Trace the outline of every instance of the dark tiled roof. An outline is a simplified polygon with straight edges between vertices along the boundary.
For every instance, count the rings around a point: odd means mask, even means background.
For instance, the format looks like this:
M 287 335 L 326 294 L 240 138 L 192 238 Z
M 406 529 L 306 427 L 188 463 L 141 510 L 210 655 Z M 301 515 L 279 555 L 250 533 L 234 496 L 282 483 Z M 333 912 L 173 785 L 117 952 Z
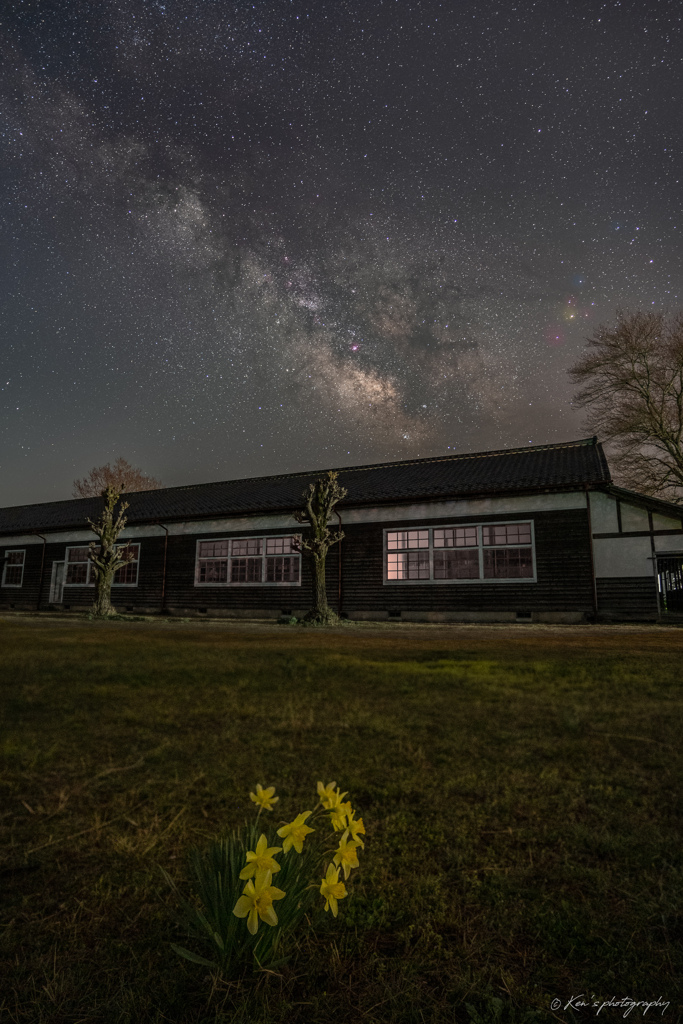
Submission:
M 573 442 L 499 451 L 438 457 L 339 469 L 339 481 L 349 492 L 339 507 L 520 492 L 558 490 L 587 485 L 609 485 L 610 475 L 602 448 L 594 437 Z M 301 496 L 305 488 L 326 470 L 177 487 L 126 494 L 128 523 L 161 522 L 293 510 L 301 507 Z M 0 534 L 82 527 L 87 517 L 96 519 L 102 506 L 100 497 L 0 509 Z

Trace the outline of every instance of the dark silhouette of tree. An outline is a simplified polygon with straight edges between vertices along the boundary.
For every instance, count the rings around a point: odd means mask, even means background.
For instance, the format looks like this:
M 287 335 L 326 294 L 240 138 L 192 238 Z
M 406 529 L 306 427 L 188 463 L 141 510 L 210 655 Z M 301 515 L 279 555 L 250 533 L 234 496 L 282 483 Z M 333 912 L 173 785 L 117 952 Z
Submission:
M 615 326 L 601 325 L 588 340 L 588 349 L 583 357 L 569 372 L 574 382 L 581 387 L 574 400 L 588 410 L 587 427 L 609 445 L 612 464 L 622 484 L 635 490 L 673 500 L 683 498 L 683 313 L 668 319 L 663 314 L 652 312 L 618 313 Z
M 300 548 L 308 553 L 312 568 L 313 580 L 313 607 L 302 621 L 317 625 L 333 625 L 339 622 L 338 615 L 328 607 L 326 588 L 326 558 L 330 547 L 345 537 L 342 530 L 331 532 L 328 527 L 329 520 L 337 503 L 346 496 L 347 490 L 338 485 L 338 472 L 329 471 L 326 476 L 309 485 L 303 496 L 305 508 L 293 514 L 297 522 L 309 525 L 311 529 L 310 535 L 299 541 Z
M 93 467 L 84 478 L 75 480 L 73 484 L 73 497 L 90 497 L 102 494 L 105 488 L 111 486 L 117 489 L 121 493 L 157 489 L 163 486 L 161 481 L 145 474 L 139 469 L 134 467 L 123 458 L 119 456 L 113 465 L 108 464 L 98 467 Z
M 94 522 L 88 518 L 87 522 L 99 538 L 99 545 L 92 541 L 89 546 L 89 556 L 95 575 L 96 598 L 93 607 L 93 615 L 98 618 L 105 618 L 117 613 L 111 603 L 111 588 L 116 571 L 129 563 L 134 557 L 132 553 L 127 551 L 125 545 L 118 545 L 117 540 L 127 521 L 124 513 L 129 503 L 122 502 L 117 512 L 116 507 L 121 495 L 114 486 L 108 486 L 102 492 L 104 507 L 98 520 Z

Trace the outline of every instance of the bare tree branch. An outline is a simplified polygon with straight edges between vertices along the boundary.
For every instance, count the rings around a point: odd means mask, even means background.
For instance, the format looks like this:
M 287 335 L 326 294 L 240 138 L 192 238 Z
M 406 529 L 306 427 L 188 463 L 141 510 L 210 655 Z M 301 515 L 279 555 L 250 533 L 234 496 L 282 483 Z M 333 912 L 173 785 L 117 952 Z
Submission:
M 73 497 L 91 497 L 99 495 L 109 486 L 115 487 L 119 493 L 158 489 L 163 486 L 161 482 L 155 478 L 145 474 L 138 468 L 133 467 L 128 461 L 119 456 L 114 463 L 92 468 L 85 478 L 75 480 L 73 484 Z
M 580 389 L 575 396 L 576 403 L 588 410 L 587 427 L 607 442 L 616 474 L 624 485 L 645 493 L 675 500 L 683 496 L 683 313 L 668 320 L 663 314 L 652 312 L 626 313 L 618 310 L 615 326 L 601 325 L 588 340 L 588 350 L 580 361 L 568 372 Z

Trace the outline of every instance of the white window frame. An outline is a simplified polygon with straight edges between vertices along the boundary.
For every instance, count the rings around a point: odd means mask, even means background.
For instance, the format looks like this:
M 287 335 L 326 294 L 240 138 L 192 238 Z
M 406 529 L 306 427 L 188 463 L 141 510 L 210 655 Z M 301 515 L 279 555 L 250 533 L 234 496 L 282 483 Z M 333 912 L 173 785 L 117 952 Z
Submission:
M 421 524 L 394 526 L 383 529 L 383 583 L 388 586 L 481 585 L 501 585 L 537 583 L 537 568 L 535 546 L 535 525 L 533 519 L 527 518 L 518 520 L 505 520 L 484 522 Z M 477 528 L 477 548 L 479 555 L 479 578 L 471 579 L 434 579 L 434 533 L 436 529 Z M 390 533 L 414 531 L 429 531 L 429 578 L 419 579 L 388 579 L 388 537 Z M 532 576 L 507 578 L 484 578 L 484 549 L 493 549 L 528 548 L 530 545 L 532 554 Z M 531 532 L 531 544 L 483 545 L 483 527 L 529 525 Z M 437 548 L 436 551 L 449 550 L 475 550 L 475 545 L 456 548 Z M 428 550 L 424 548 L 416 550 Z
M 23 585 L 23 578 L 26 562 L 26 549 L 6 549 L 3 558 L 3 562 L 2 587 L 20 589 Z M 7 556 L 13 553 L 23 553 L 23 559 L 21 563 L 21 583 L 6 583 L 7 568 L 17 568 L 16 564 L 11 566 L 8 563 Z
M 112 583 L 112 587 L 133 588 L 138 586 L 141 556 L 141 543 L 138 541 L 132 541 L 128 542 L 120 543 L 116 545 L 117 550 L 137 547 L 138 551 L 137 558 L 133 560 L 137 565 L 136 579 L 134 583 L 121 583 L 114 580 Z
M 83 544 L 74 544 L 66 546 L 64 558 L 64 587 L 95 587 L 95 580 L 92 568 L 92 562 L 89 557 L 86 563 L 69 563 L 69 551 L 75 549 L 82 549 L 88 546 Z M 87 579 L 86 583 L 67 583 L 68 568 L 70 564 L 87 564 L 88 568 Z M 138 586 L 140 565 L 141 545 L 139 541 L 122 542 L 116 545 L 117 550 L 135 546 L 138 548 L 138 557 L 136 560 L 138 569 L 135 583 L 124 583 L 112 582 L 112 587 L 133 588 Z
M 72 544 L 65 547 L 64 562 L 64 587 L 94 587 L 94 579 L 91 579 L 91 562 L 89 558 L 83 563 L 70 563 L 69 558 L 69 553 L 71 550 L 87 548 L 88 544 Z M 85 564 L 87 567 L 87 575 L 85 583 L 73 583 L 67 582 L 69 564 Z
M 282 588 L 301 587 L 302 578 L 302 558 L 301 551 L 293 551 L 289 554 L 283 555 L 268 555 L 266 551 L 267 541 L 292 538 L 300 541 L 302 535 L 289 532 L 275 535 L 262 535 L 218 537 L 203 537 L 196 541 L 194 586 L 198 588 L 221 588 L 230 587 L 238 589 L 254 587 L 271 587 Z M 200 582 L 200 544 L 227 542 L 229 551 L 225 559 L 227 563 L 227 580 L 223 582 Z M 299 559 L 298 581 L 269 581 L 265 578 L 266 574 L 266 563 L 268 557 L 295 557 Z M 233 557 L 239 557 L 262 558 L 262 577 L 260 581 L 233 582 L 231 578 L 231 564 Z M 261 541 L 262 547 L 261 555 L 237 556 L 232 556 L 232 545 L 233 541 Z

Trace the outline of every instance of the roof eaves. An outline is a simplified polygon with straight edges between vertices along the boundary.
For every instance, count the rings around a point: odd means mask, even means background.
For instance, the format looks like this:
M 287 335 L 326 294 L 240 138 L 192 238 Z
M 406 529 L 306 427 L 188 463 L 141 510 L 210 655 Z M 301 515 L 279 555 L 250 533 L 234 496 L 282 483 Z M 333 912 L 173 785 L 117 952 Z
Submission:
M 507 496 L 514 495 L 525 496 L 544 493 L 565 493 L 569 491 L 584 491 L 586 486 L 599 487 L 599 482 L 579 482 L 571 483 L 567 482 L 554 485 L 532 485 L 522 488 L 516 486 L 512 487 L 459 492 L 447 491 L 440 493 L 419 493 L 412 495 L 377 497 L 348 501 L 340 501 L 336 506 L 339 510 L 392 505 L 406 506 L 418 503 L 449 500 L 479 500 L 503 495 Z M 243 509 L 187 515 L 182 515 L 137 519 L 129 525 L 159 525 L 165 523 L 191 521 L 202 521 L 235 516 L 266 515 L 280 515 L 293 514 L 300 505 L 289 505 L 267 507 L 259 506 Z
M 615 497 L 621 498 L 641 507 L 658 512 L 662 515 L 683 520 L 683 505 L 630 490 L 610 483 L 605 489 Z

